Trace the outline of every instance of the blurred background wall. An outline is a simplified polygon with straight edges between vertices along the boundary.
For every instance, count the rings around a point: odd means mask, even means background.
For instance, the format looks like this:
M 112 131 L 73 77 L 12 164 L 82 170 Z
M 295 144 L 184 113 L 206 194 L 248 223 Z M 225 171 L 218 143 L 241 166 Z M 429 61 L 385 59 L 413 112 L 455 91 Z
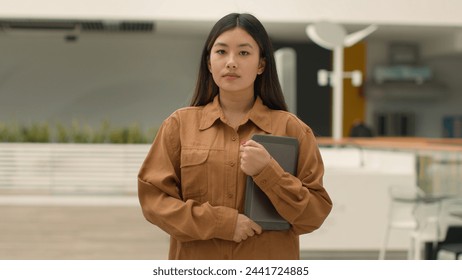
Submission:
M 363 99 L 362 105 L 355 105 L 343 126 L 347 128 L 355 117 L 363 118 L 372 126 L 377 126 L 377 114 L 404 113 L 412 115 L 412 130 L 408 136 L 443 137 L 443 120 L 445 116 L 459 115 L 459 109 L 462 104 L 462 82 L 457 73 L 462 67 L 462 20 L 457 11 L 462 10 L 462 2 L 454 0 L 438 1 L 389 1 L 385 3 L 361 0 L 339 1 L 228 1 L 219 4 L 212 0 L 194 1 L 88 1 L 7 1 L 1 0 L 0 19 L 3 23 L 0 32 L 0 120 L 26 122 L 36 121 L 69 122 L 75 118 L 94 125 L 106 120 L 122 125 L 136 122 L 144 126 L 156 126 L 175 109 L 188 105 L 194 87 L 200 53 L 205 38 L 213 23 L 228 12 L 251 12 L 261 19 L 277 47 L 291 47 L 298 50 L 298 64 L 303 68 L 297 73 L 299 81 L 305 81 L 304 85 L 298 84 L 299 115 L 323 136 L 329 136 L 331 111 L 330 88 L 317 86 L 315 76 L 318 69 L 329 67 L 331 62 L 330 53 L 311 42 L 303 31 L 306 25 L 321 19 L 342 23 L 350 33 L 374 22 L 380 29 L 368 37 L 359 53 L 365 72 L 365 84 L 354 92 Z M 433 80 L 444 86 L 433 89 L 413 87 L 407 95 L 406 89 L 394 84 L 392 90 L 399 93 L 376 99 L 370 92 L 384 89 L 372 81 L 376 66 L 390 65 L 390 45 L 397 42 L 415 45 L 419 53 L 418 64 L 433 70 Z M 4 24 L 13 21 L 97 21 L 104 25 L 103 29 L 89 32 L 81 29 L 71 31 L 14 30 Z M 122 21 L 134 23 L 152 23 L 152 29 L 146 32 L 116 31 L 109 29 Z M 355 61 L 358 59 L 346 56 L 345 60 Z M 430 97 L 420 93 L 431 91 Z

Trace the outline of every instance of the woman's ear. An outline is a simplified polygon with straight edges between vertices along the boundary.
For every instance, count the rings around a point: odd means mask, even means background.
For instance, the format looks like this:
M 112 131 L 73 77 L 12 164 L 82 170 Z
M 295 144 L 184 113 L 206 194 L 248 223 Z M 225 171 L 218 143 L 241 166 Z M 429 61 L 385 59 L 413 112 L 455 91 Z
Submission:
M 266 60 L 265 58 L 261 58 L 259 64 L 257 74 L 258 72 L 258 75 L 262 74 L 264 72 L 266 64 Z
M 211 72 L 211 68 L 210 57 L 207 57 L 207 64 L 209 72 Z

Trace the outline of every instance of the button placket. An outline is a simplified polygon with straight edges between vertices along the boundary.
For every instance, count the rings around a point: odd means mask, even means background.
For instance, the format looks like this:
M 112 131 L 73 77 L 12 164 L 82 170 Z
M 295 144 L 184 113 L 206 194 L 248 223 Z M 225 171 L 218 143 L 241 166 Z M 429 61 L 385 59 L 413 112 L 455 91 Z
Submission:
M 238 133 L 234 129 L 227 130 L 228 135 L 226 135 L 225 139 L 228 139 L 228 143 L 225 145 L 226 153 L 226 159 L 224 162 L 226 170 L 226 187 L 223 191 L 223 198 L 226 206 L 234 208 L 236 207 L 237 177 L 238 172 L 237 168 L 237 164 L 239 159 L 239 150 L 240 146 Z

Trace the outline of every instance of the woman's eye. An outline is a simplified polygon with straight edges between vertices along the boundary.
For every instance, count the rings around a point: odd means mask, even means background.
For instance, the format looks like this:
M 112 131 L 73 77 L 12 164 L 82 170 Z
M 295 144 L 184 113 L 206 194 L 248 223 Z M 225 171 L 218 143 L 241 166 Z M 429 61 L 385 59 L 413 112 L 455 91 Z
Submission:
M 245 51 L 241 51 L 240 54 L 240 55 L 245 56 L 249 55 L 249 52 Z
M 226 52 L 223 50 L 217 50 L 216 53 L 219 54 L 223 54 Z

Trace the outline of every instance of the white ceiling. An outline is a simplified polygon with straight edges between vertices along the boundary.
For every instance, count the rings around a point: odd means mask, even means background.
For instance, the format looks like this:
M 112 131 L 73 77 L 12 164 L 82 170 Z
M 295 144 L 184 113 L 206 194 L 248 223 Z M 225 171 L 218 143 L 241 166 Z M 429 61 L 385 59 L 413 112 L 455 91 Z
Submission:
M 453 36 L 462 32 L 462 27 L 454 26 L 435 26 L 413 25 L 378 25 L 378 30 L 369 36 L 368 39 L 373 40 L 381 40 L 388 41 L 401 40 L 423 42 L 446 36 Z M 212 22 L 184 21 L 158 21 L 156 24 L 156 32 L 163 34 L 194 35 L 206 36 L 213 24 Z M 305 41 L 309 40 L 305 32 L 305 28 L 310 23 L 280 23 L 264 22 L 265 27 L 270 35 L 274 40 L 295 41 Z M 366 25 L 352 24 L 343 25 L 348 32 L 353 32 L 366 27 Z
M 426 53 L 431 55 L 446 54 L 462 54 L 462 26 L 438 25 L 406 25 L 378 24 L 378 29 L 366 38 L 367 41 L 384 43 L 395 42 L 407 42 L 420 44 Z M 154 34 L 177 36 L 181 36 L 206 37 L 215 21 L 185 20 L 163 20 L 149 21 L 145 22 L 155 22 Z M 305 32 L 306 27 L 311 22 L 286 22 L 280 21 L 276 22 L 262 21 L 273 41 L 308 42 L 310 41 Z M 343 24 L 348 33 L 354 32 L 364 28 L 368 25 L 362 24 L 350 24 Z M 38 30 L 31 29 L 35 34 Z M 2 27 L 0 27 L 0 34 L 1 36 Z M 7 28 L 2 30 L 8 32 Z
M 462 55 L 462 26 L 434 25 L 402 25 L 380 24 L 375 32 L 368 36 L 365 40 L 371 42 L 384 43 L 397 42 L 416 43 L 420 45 L 423 56 L 456 55 Z M 188 21 L 156 21 L 156 33 L 161 34 L 168 34 L 182 36 L 201 36 L 206 37 L 214 22 Z M 263 22 L 263 23 L 272 39 L 276 41 L 311 42 L 305 32 L 306 26 L 311 23 L 305 23 L 289 22 L 285 23 L 279 22 Z M 368 26 L 361 24 L 344 24 L 347 33 L 355 32 Z
M 382 1 L 360 0 L 283 0 L 232 0 L 226 1 L 206 0 L 189 1 L 185 0 L 134 0 L 130 1 L 98 0 L 65 1 L 59 0 L 0 0 L 0 18 L 72 19 L 125 20 L 142 20 L 153 21 L 158 25 L 156 32 L 183 35 L 206 35 L 214 22 L 222 16 L 230 12 L 248 12 L 254 14 L 263 22 L 271 36 L 276 40 L 306 41 L 305 26 L 312 22 L 322 20 L 330 20 L 345 25 L 349 32 L 364 28 L 366 24 L 377 23 L 380 28 L 366 39 L 392 41 L 400 40 L 437 43 L 448 45 L 455 44 L 462 50 L 462 18 L 460 14 L 462 7 L 462 0 L 392 0 Z M 457 37 L 456 40 L 447 39 Z

